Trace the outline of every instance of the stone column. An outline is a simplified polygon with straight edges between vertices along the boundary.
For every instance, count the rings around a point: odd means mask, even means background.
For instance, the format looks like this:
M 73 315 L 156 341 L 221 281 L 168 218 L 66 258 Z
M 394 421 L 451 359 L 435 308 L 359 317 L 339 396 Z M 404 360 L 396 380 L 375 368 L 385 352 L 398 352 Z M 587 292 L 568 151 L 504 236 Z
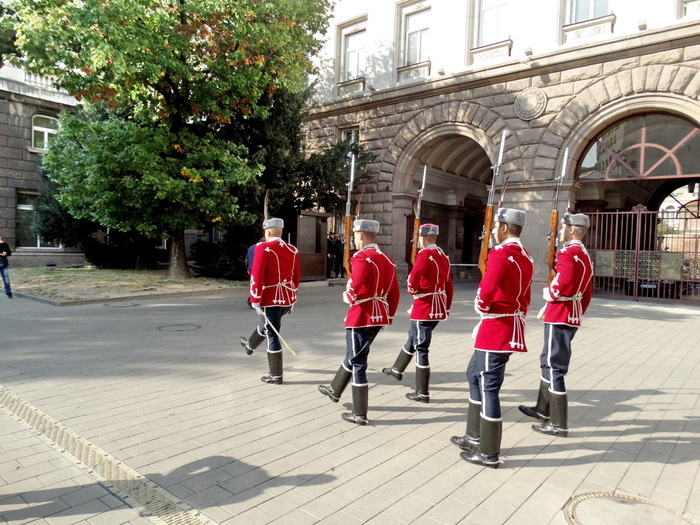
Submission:
M 405 259 L 405 255 L 407 243 L 411 241 L 406 236 L 406 219 L 413 213 L 414 195 L 400 194 L 394 194 L 392 197 L 392 209 L 391 234 L 392 238 L 390 247 L 385 245 L 385 247 L 397 266 L 397 271 L 400 282 L 406 278 L 408 274 L 408 265 Z

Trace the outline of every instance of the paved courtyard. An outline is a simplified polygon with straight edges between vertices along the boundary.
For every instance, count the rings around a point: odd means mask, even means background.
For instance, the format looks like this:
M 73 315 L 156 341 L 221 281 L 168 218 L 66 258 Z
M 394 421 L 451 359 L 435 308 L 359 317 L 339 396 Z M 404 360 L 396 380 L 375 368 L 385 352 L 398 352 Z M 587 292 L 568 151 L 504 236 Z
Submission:
M 535 285 L 527 335 L 530 353 L 511 357 L 502 396 L 504 428 L 500 469 L 484 469 L 464 462 L 448 439 L 465 431 L 467 392 L 464 371 L 471 352 L 471 331 L 478 320 L 471 307 L 475 285 L 460 281 L 451 318 L 436 329 L 431 352 L 431 404 L 412 403 L 403 396 L 414 387 L 412 365 L 401 383 L 381 374 L 381 368 L 391 365 L 407 334 L 409 297 L 404 291 L 395 325 L 379 335 L 370 353 L 370 424 L 362 428 L 342 421 L 339 415 L 349 407 L 350 389 L 337 405 L 318 393 L 317 385 L 330 383 L 344 352 L 342 289 L 315 283 L 303 284 L 297 309 L 283 321 L 282 334 L 298 355 L 285 354 L 284 385 L 264 385 L 259 378 L 267 372 L 264 350 L 247 357 L 237 342 L 240 335 L 249 335 L 256 320 L 241 294 L 151 299 L 57 307 L 26 299 L 0 300 L 0 523 L 78 524 L 169 523 L 270 524 L 562 524 L 629 523 L 632 510 L 592 495 L 614 494 L 636 504 L 644 523 L 698 523 L 700 511 L 700 308 L 595 298 L 574 344 L 574 357 L 568 378 L 571 434 L 566 440 L 536 434 L 516 406 L 534 402 L 539 375 L 538 359 L 543 327 L 534 317 L 542 303 Z

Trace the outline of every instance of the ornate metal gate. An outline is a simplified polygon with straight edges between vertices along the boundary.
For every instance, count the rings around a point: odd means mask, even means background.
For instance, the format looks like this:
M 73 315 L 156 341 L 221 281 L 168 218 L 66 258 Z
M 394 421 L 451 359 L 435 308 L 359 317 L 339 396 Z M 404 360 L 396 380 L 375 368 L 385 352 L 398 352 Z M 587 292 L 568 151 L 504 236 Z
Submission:
M 591 226 L 586 242 L 594 262 L 594 295 L 624 296 L 637 300 L 649 300 L 700 301 L 700 219 L 697 212 L 686 208 L 678 212 L 649 211 L 640 204 L 628 212 L 590 212 Z

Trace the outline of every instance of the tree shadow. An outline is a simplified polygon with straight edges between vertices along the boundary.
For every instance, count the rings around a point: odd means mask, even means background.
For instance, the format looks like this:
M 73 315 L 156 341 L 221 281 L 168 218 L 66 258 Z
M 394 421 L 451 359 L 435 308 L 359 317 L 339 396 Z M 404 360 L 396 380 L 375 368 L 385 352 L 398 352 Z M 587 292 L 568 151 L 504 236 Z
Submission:
M 65 484 L 66 486 L 4 494 L 0 495 L 0 520 L 10 523 L 23 522 L 34 519 L 50 517 L 54 518 L 76 515 L 102 514 L 126 506 L 133 508 L 143 516 L 161 518 L 188 511 L 187 505 L 206 514 L 206 508 L 222 503 L 239 502 L 254 496 L 249 490 L 253 487 L 269 488 L 286 486 L 292 487 L 326 484 L 336 479 L 332 475 L 315 473 L 275 476 L 268 473 L 264 468 L 227 456 L 210 456 L 179 467 L 167 474 L 155 474 L 142 478 L 132 479 L 117 468 L 113 479 L 86 485 Z M 120 503 L 107 505 L 104 500 L 112 495 Z M 190 494 L 179 498 L 175 494 L 179 492 Z

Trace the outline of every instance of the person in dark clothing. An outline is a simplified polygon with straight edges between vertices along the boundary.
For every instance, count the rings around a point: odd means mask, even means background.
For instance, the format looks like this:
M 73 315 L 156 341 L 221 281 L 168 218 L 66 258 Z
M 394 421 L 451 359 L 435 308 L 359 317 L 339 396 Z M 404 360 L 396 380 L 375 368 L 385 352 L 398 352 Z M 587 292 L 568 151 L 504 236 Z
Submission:
M 326 278 L 331 278 L 331 272 L 333 271 L 335 263 L 335 257 L 336 243 L 335 236 L 334 232 L 330 232 L 327 237 L 326 268 Z
M 8 261 L 8 257 L 12 255 L 12 252 L 9 246 L 3 239 L 0 234 L 0 274 L 3 280 L 5 292 L 8 298 L 12 299 L 13 297 L 11 289 L 8 268 L 9 266 Z
M 339 234 L 336 240 L 335 245 L 335 252 L 334 269 L 336 278 L 341 277 L 345 278 L 345 269 L 343 265 L 344 261 L 345 241 L 343 234 Z

